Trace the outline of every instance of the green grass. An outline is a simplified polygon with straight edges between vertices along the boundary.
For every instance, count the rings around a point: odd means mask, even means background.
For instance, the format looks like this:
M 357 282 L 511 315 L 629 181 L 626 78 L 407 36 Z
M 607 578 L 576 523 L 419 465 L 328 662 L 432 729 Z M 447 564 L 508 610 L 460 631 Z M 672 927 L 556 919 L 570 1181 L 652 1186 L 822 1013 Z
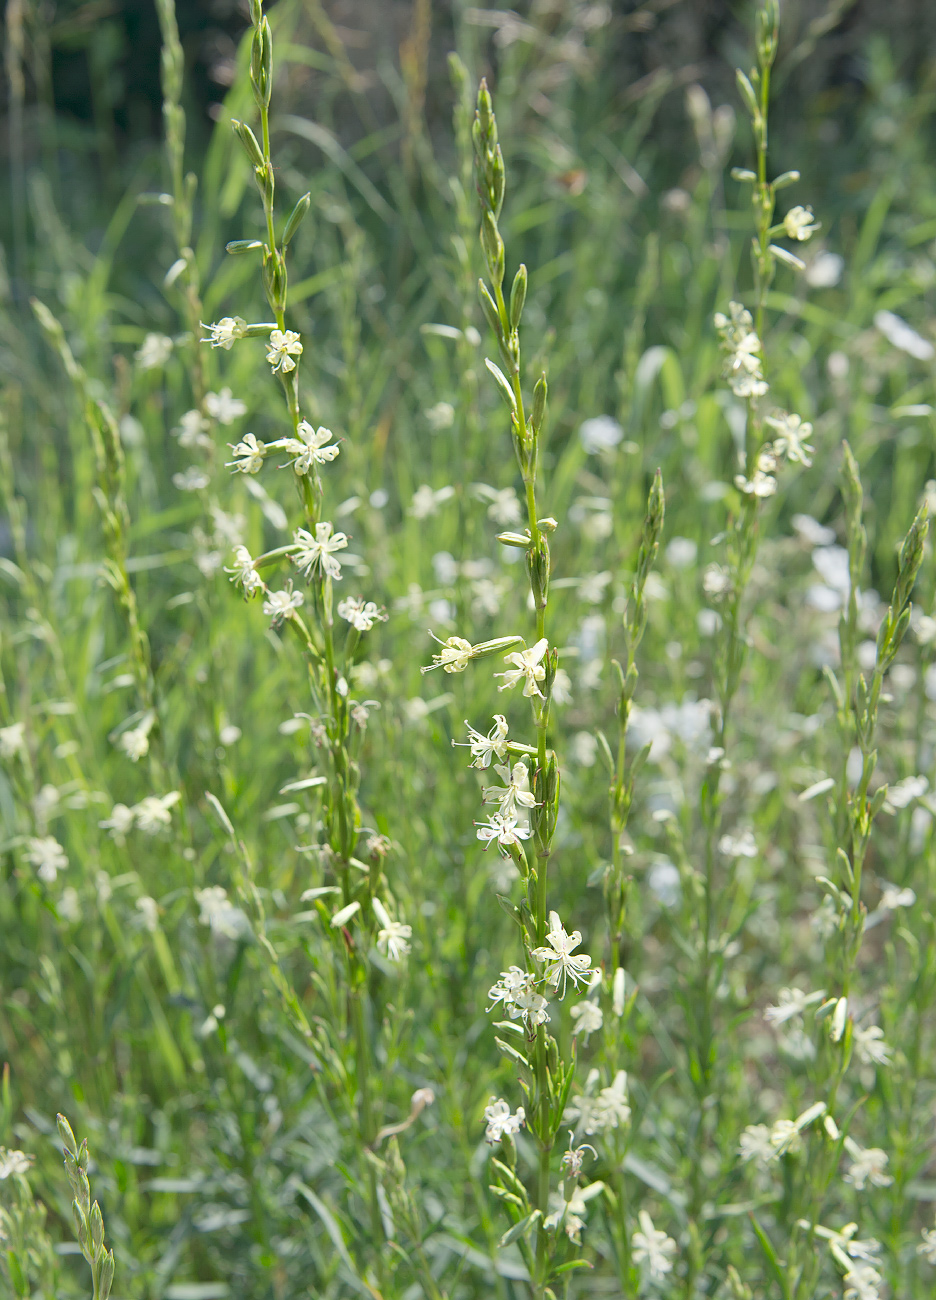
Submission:
M 190 451 L 172 434 L 194 399 L 188 308 L 164 277 L 178 257 L 161 156 L 140 156 L 108 210 L 37 163 L 21 196 L 27 241 L 0 300 L 0 583 L 0 726 L 25 725 L 25 752 L 0 760 L 0 1056 L 10 1064 L 0 1110 L 0 1144 L 36 1157 L 28 1173 L 0 1180 L 0 1277 L 8 1295 L 87 1296 L 54 1116 L 62 1111 L 91 1148 L 91 1183 L 116 1260 L 115 1300 L 529 1296 L 520 1244 L 497 1245 L 516 1217 L 488 1189 L 511 1150 L 484 1145 L 484 1110 L 493 1096 L 524 1105 L 515 1063 L 497 1050 L 487 990 L 524 953 L 509 908 L 522 889 L 476 838 L 485 774 L 449 743 L 503 710 L 517 739 L 536 741 L 520 692 L 498 693 L 493 660 L 422 676 L 441 637 L 535 636 L 522 550 L 501 548 L 481 484 L 522 493 L 504 405 L 483 364 L 498 355 L 475 292 L 483 268 L 469 131 L 478 76 L 491 83 L 509 179 L 501 224 L 510 282 L 520 260 L 529 268 L 522 375 L 526 401 L 544 368 L 550 391 L 538 494 L 554 518 L 548 637 L 570 679 L 571 702 L 553 705 L 548 736 L 562 769 L 561 806 L 549 868 L 549 902 L 602 971 L 603 1028 L 576 1045 L 575 1097 L 627 1073 L 630 1123 L 588 1137 L 581 1184 L 604 1184 L 587 1204 L 581 1249 L 559 1235 L 555 1263 L 589 1261 L 556 1276 L 555 1296 L 840 1297 L 845 1267 L 799 1219 L 880 1241 L 881 1295 L 923 1300 L 935 1269 L 918 1250 L 936 1198 L 932 1128 L 936 962 L 933 556 L 925 547 L 911 627 L 882 683 L 871 789 L 922 775 L 930 787 L 875 816 L 861 882 L 868 926 L 855 951 L 814 924 L 862 806 L 855 793 L 856 673 L 841 668 L 829 570 L 867 533 L 862 605 L 844 642 L 870 680 L 875 632 L 899 575 L 898 548 L 935 476 L 932 349 L 936 240 L 930 83 L 904 84 L 882 35 L 867 46 L 865 96 L 845 107 L 792 93 L 803 28 L 783 31 L 769 172 L 802 171 L 780 204 L 811 203 L 823 228 L 801 251 L 806 276 L 780 265 L 765 300 L 770 401 L 813 422 L 813 467 L 788 466 L 756 515 L 757 553 L 738 609 L 744 661 L 720 757 L 709 755 L 719 724 L 699 702 L 718 700 L 728 616 L 704 585 L 746 512 L 734 484 L 746 410 L 725 384 L 713 315 L 735 298 L 755 307 L 748 189 L 729 176 L 755 159 L 742 102 L 714 117 L 697 97 L 694 135 L 680 79 L 623 90 L 613 56 L 623 20 L 589 28 L 584 6 L 526 15 L 536 38 L 497 44 L 457 6 L 453 33 L 472 83 L 450 89 L 430 66 L 431 117 L 424 117 L 420 7 L 403 69 L 382 66 L 382 116 L 315 8 L 283 0 L 272 10 L 277 70 L 271 123 L 278 219 L 308 190 L 312 209 L 289 248 L 288 326 L 302 332 L 301 413 L 336 432 L 342 454 L 323 468 L 325 517 L 351 537 L 340 593 L 376 600 L 391 616 L 366 634 L 351 695 L 378 702 L 352 743 L 363 825 L 390 839 L 381 892 L 412 927 L 410 956 L 393 964 L 360 925 L 351 957 L 329 922 L 338 901 L 302 893 L 341 882 L 322 846 L 329 791 L 283 788 L 329 769 L 309 727 L 310 671 L 298 643 L 231 587 L 223 510 L 252 554 L 286 544 L 304 511 L 279 455 L 255 478 L 228 471 L 228 442 L 286 437 L 290 421 L 258 338 L 200 353 L 209 391 L 230 388 L 247 412 Z M 258 123 L 248 78 L 249 44 L 198 172 L 192 239 L 205 319 L 270 320 L 255 256 L 225 257 L 226 240 L 265 235 L 263 212 L 229 118 Z M 617 751 L 617 676 L 647 497 L 660 467 L 667 515 L 647 599 L 627 757 L 658 736 L 636 779 L 624 840 L 613 852 L 603 737 Z M 841 1134 L 887 1153 L 890 1185 L 853 1187 L 841 1141 L 815 1121 L 797 1152 L 760 1167 L 737 1156 L 744 1128 L 792 1118 L 825 1099 Z M 783 987 L 844 993 L 848 1031 L 834 1043 L 820 1002 L 782 1025 L 763 1018 Z M 115 806 L 179 791 L 164 831 L 114 836 L 100 827 Z M 658 1286 L 633 1257 L 642 1210 L 677 1243 L 672 1270 Z M 27 305 L 34 295 L 59 319 L 80 374 L 72 379 Z M 893 1063 L 875 1068 L 848 1054 L 852 1029 L 880 1025 Z M 149 755 L 129 763 L 117 730 L 150 707 L 155 710 Z M 373 1157 L 363 1150 L 358 1031 L 370 1046 Z M 58 839 L 69 861 L 53 882 L 38 879 L 28 840 Z M 217 886 L 238 909 L 224 933 L 205 925 L 196 892 Z M 921 360 L 886 338 L 879 312 L 897 314 L 932 345 Z M 619 868 L 626 881 L 623 931 L 611 947 L 605 885 Z M 602 415 L 621 426 L 616 447 L 589 453 L 580 426 Z M 146 370 L 134 358 L 150 331 L 175 340 L 166 364 Z M 528 1128 L 517 1137 L 516 1174 L 531 1189 L 539 1157 Z M 862 511 L 842 486 L 846 437 L 865 485 Z M 569 995 L 551 1023 L 564 1062 L 573 1058 Z M 429 1087 L 436 1097 L 397 1137 L 373 1135 L 408 1118 L 414 1091 Z M 454 489 L 423 519 L 411 507 L 420 486 Z M 819 254 L 843 258 L 838 281 L 821 285 Z M 614 1015 L 612 972 L 625 967 L 625 1015 Z M 572 1116 L 558 1135 L 550 1186 L 557 1187 Z M 208 482 L 193 492 L 173 480 L 196 462 Z M 880 908 L 889 885 L 915 894 L 894 911 Z M 753 857 L 716 848 L 750 830 Z M 706 891 L 718 923 L 703 945 Z M 125 546 L 125 573 L 100 574 Z M 103 503 L 127 522 L 102 528 Z M 127 632 L 134 608 L 147 644 Z M 828 774 L 832 790 L 800 799 Z

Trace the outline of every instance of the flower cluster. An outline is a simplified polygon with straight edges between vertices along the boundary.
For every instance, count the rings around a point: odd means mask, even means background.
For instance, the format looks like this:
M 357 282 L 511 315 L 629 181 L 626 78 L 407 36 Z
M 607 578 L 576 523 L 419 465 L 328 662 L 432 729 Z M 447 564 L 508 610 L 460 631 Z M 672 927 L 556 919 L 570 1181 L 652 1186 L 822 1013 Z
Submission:
M 749 311 L 733 300 L 729 305 L 728 315 L 717 313 L 714 318 L 714 324 L 721 337 L 722 350 L 725 355 L 723 375 L 735 395 L 746 399 L 760 397 L 767 393 L 768 387 L 762 368 L 762 345 L 753 325 L 753 319 Z

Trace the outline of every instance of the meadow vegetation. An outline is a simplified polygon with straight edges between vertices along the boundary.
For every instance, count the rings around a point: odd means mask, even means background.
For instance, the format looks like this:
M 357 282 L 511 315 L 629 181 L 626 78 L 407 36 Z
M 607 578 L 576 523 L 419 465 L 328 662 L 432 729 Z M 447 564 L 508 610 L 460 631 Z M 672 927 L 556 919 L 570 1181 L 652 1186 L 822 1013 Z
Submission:
M 922 1300 L 936 1288 L 936 574 L 927 518 L 936 503 L 936 225 L 932 68 L 906 72 L 882 34 L 862 47 L 860 95 L 801 91 L 850 6 L 754 5 L 710 96 L 687 67 L 620 85 L 619 41 L 650 29 L 667 5 L 531 4 L 520 12 L 453 7 L 448 65 L 436 67 L 436 6 L 415 0 L 398 60 L 362 73 L 324 9 L 298 0 L 252 1 L 230 88 L 205 148 L 196 139 L 173 0 L 160 0 L 164 142 L 120 166 L 102 149 L 107 184 L 95 200 L 49 108 L 39 5 L 6 7 L 10 161 L 0 299 L 0 1293 L 37 1300 L 270 1300 L 675 1297 L 729 1300 Z

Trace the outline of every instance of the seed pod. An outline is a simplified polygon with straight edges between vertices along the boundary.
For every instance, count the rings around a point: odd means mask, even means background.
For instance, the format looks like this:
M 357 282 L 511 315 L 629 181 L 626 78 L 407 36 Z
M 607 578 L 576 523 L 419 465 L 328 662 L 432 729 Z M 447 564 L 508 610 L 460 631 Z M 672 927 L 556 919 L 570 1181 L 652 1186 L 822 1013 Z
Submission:
M 244 148 L 253 165 L 260 168 L 264 167 L 264 157 L 259 143 L 251 128 L 247 124 L 232 118 L 231 126 Z
M 528 279 L 526 266 L 521 264 L 514 278 L 510 299 L 509 314 L 510 327 L 514 331 L 518 329 L 526 298 Z
M 542 373 L 534 389 L 531 419 L 533 431 L 538 437 L 545 420 L 547 405 L 548 390 L 545 373 Z
M 281 242 L 282 249 L 286 248 L 310 209 L 311 199 L 310 193 L 306 192 L 297 202 L 286 222 Z

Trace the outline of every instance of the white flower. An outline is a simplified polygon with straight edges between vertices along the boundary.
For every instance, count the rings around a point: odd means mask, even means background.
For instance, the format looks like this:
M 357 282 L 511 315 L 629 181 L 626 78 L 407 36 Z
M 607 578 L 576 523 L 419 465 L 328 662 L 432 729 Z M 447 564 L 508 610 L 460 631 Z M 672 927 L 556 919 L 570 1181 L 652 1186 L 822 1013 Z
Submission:
M 358 632 L 370 631 L 375 621 L 386 621 L 388 617 L 387 613 L 373 602 L 366 602 L 361 598 L 347 598 L 339 602 L 337 609 L 339 616 L 347 620 Z
M 502 761 L 505 757 L 508 740 L 508 725 L 504 715 L 494 715 L 494 725 L 485 737 L 465 722 L 469 738 L 467 742 L 451 742 L 458 745 L 467 745 L 470 749 L 473 758 L 469 766 L 481 769 L 487 768 L 495 757 Z
M 149 741 L 148 736 L 149 726 L 143 725 L 126 731 L 120 735 L 117 742 L 118 746 L 132 762 L 136 763 L 149 752 Z
M 410 952 L 409 940 L 412 935 L 412 926 L 392 919 L 379 899 L 374 897 L 372 907 L 382 928 L 377 933 L 377 949 L 386 954 L 391 961 L 399 961 Z
M 546 937 L 547 945 L 533 950 L 533 957 L 546 963 L 545 981 L 558 991 L 561 983 L 560 997 L 564 997 L 567 978 L 577 987 L 580 983 L 587 984 L 592 976 L 589 954 L 573 954 L 582 941 L 581 932 L 575 931 L 570 934 L 566 932 L 557 913 L 551 912 L 549 917 L 550 927 Z
M 314 537 L 306 529 L 298 528 L 293 536 L 298 548 L 291 558 L 298 568 L 309 580 L 316 571 L 335 580 L 341 579 L 341 566 L 334 553 L 346 547 L 348 543 L 347 535 L 342 532 L 334 533 L 331 522 L 323 521 L 316 524 Z
M 241 441 L 236 444 L 229 444 L 235 460 L 226 464 L 230 468 L 237 472 L 256 475 L 261 469 L 268 450 L 265 444 L 257 439 L 253 433 L 247 433 Z
M 68 859 L 62 847 L 54 837 L 32 837 L 28 839 L 24 856 L 29 863 L 37 869 L 37 876 L 43 883 L 50 884 L 56 880 L 58 872 L 68 868 Z
M 522 1019 L 526 1025 L 534 1025 L 545 1023 L 549 1020 L 547 999 L 534 991 L 535 976 L 512 965 L 507 972 L 502 972 L 500 980 L 488 991 L 493 1004 L 486 1010 L 490 1011 L 499 1003 L 503 1004 L 504 1009 L 511 1019 Z
M 413 497 L 409 512 L 414 519 L 421 520 L 436 514 L 440 505 L 452 498 L 456 494 L 453 486 L 445 486 L 434 491 L 429 485 L 423 484 L 418 488 Z
M 494 814 L 487 823 L 476 823 L 476 835 L 479 840 L 486 841 L 485 848 L 489 847 L 492 842 L 497 841 L 501 855 L 506 858 L 510 856 L 509 849 L 513 846 L 519 846 L 521 840 L 529 839 L 531 834 L 530 828 L 520 823 L 515 814 L 505 816 L 499 812 Z
M 579 437 L 586 454 L 593 454 L 612 449 L 620 443 L 623 437 L 623 429 L 619 422 L 607 414 L 586 419 L 579 428 Z
M 119 843 L 122 843 L 127 833 L 132 829 L 134 821 L 134 810 L 122 803 L 114 804 L 110 818 L 98 822 L 99 828 L 108 830 L 112 838 Z
M 505 657 L 506 663 L 514 665 L 510 670 L 494 675 L 504 677 L 504 684 L 498 689 L 503 690 L 511 688 L 523 680 L 524 684 L 523 695 L 528 698 L 534 695 L 544 698 L 537 684 L 545 679 L 546 671 L 542 661 L 548 649 L 548 641 L 544 637 L 531 648 L 523 651 L 510 653 Z
M 509 1105 L 504 1099 L 496 1099 L 492 1097 L 489 1105 L 485 1108 L 484 1117 L 487 1123 L 485 1139 L 489 1144 L 494 1145 L 501 1141 L 505 1135 L 512 1136 L 519 1132 L 520 1127 L 525 1124 L 525 1112 L 523 1107 L 519 1107 L 515 1114 L 511 1114 Z
M 566 670 L 560 667 L 555 674 L 551 696 L 552 702 L 558 705 L 570 704 L 572 700 L 571 685 L 571 679 Z
M 670 1257 L 676 1253 L 677 1243 L 664 1232 L 656 1229 L 647 1211 L 641 1210 L 638 1215 L 640 1230 L 633 1233 L 632 1240 L 633 1247 L 632 1258 L 638 1265 L 645 1264 L 651 1281 L 662 1281 L 673 1266 Z
M 223 387 L 219 393 L 209 392 L 205 397 L 205 408 L 209 415 L 223 425 L 230 425 L 233 421 L 246 413 L 247 408 L 244 402 L 233 397 L 230 387 Z
M 747 398 L 762 396 L 769 390 L 763 375 L 761 365 L 761 343 L 753 327 L 753 317 L 740 303 L 730 302 L 728 316 L 716 312 L 714 323 L 722 338 L 722 349 L 726 356 L 723 374 L 736 396 Z
M 441 401 L 423 412 L 433 432 L 438 432 L 453 425 L 455 417 L 455 409 L 449 402 Z
M 263 614 L 271 618 L 271 627 L 279 627 L 285 620 L 291 618 L 297 608 L 303 604 L 304 596 L 301 591 L 292 591 L 292 581 L 288 581 L 285 589 L 276 592 L 268 591 L 267 597 L 262 606 Z
M 888 787 L 886 799 L 886 804 L 890 805 L 891 809 L 901 809 L 907 807 L 913 800 L 921 797 L 926 791 L 928 787 L 928 782 L 925 776 L 910 776 Z
M 843 1180 L 851 1184 L 858 1190 L 863 1190 L 868 1182 L 875 1186 L 890 1186 L 894 1178 L 885 1172 L 888 1161 L 888 1155 L 880 1148 L 863 1148 L 849 1136 L 844 1139 L 844 1147 L 852 1158 L 852 1162 Z
M 135 352 L 135 359 L 140 369 L 143 371 L 163 367 L 170 356 L 173 348 L 173 339 L 159 333 L 151 332 L 146 334 L 142 346 Z
M 159 921 L 159 911 L 157 902 L 150 896 L 142 896 L 136 900 L 136 909 L 140 912 L 143 925 L 146 930 L 153 933 L 157 930 Z
M 526 816 L 518 808 L 530 809 L 536 806 L 536 801 L 530 790 L 527 765 L 519 760 L 512 769 L 507 765 L 494 767 L 496 772 L 506 784 L 502 786 L 487 787 L 483 791 L 484 803 L 499 803 L 499 814 L 506 819 L 512 817 L 518 821 Z
M 267 353 L 267 360 L 271 365 L 274 373 L 281 371 L 286 374 L 296 368 L 295 358 L 302 354 L 303 349 L 299 333 L 291 330 L 282 331 L 278 329 L 273 329 L 270 335 Z
M 812 463 L 810 456 L 815 449 L 805 441 L 812 435 L 813 427 L 811 423 L 802 421 L 799 415 L 781 412 L 776 416 L 766 416 L 766 423 L 776 430 L 778 435 L 773 444 L 773 450 L 776 456 L 784 458 L 790 462 L 799 463 L 809 468 Z
M 211 438 L 207 436 L 208 423 L 198 409 L 192 409 L 182 415 L 179 426 L 173 431 L 177 438 L 180 446 L 185 449 L 191 449 L 195 447 L 207 448 L 212 446 Z
M 246 601 L 264 588 L 264 583 L 254 566 L 254 562 L 247 548 L 241 545 L 234 548 L 234 566 L 225 568 L 235 586 L 241 586 Z
M 837 1260 L 845 1266 L 849 1260 L 859 1260 L 876 1265 L 881 1249 L 880 1243 L 876 1239 L 857 1240 L 853 1239 L 858 1230 L 857 1224 L 852 1222 L 845 1225 L 839 1230 L 830 1229 L 820 1224 L 815 1224 L 815 1235 L 829 1242 L 830 1249 Z M 808 1231 L 812 1226 L 808 1221 L 798 1220 L 798 1226 Z
M 734 481 L 737 488 L 746 495 L 761 499 L 774 495 L 777 490 L 777 479 L 773 476 L 778 464 L 772 447 L 766 446 L 759 452 L 753 476 L 750 480 L 743 474 L 736 475 Z
M 784 232 L 788 238 L 802 242 L 808 240 L 812 234 L 820 228 L 820 224 L 814 220 L 814 215 L 811 207 L 805 207 L 798 205 L 788 211 L 783 220 Z
M 433 653 L 433 664 L 422 668 L 421 671 L 425 673 L 441 666 L 446 673 L 454 673 L 464 671 L 473 655 L 473 647 L 471 643 L 463 638 L 454 635 L 442 641 L 429 632 L 442 648 L 441 653 Z
M 901 888 L 891 885 L 885 885 L 878 907 L 882 911 L 892 911 L 911 906 L 916 902 L 915 892 L 910 888 Z
M 489 502 L 487 515 L 493 522 L 501 527 L 506 527 L 512 524 L 519 523 L 521 519 L 521 506 L 515 489 L 511 487 L 496 489 L 486 484 L 475 484 L 475 492 Z
M 0 759 L 9 759 L 20 753 L 25 751 L 25 723 L 17 722 L 6 727 L 0 728 Z
M 179 791 L 173 791 L 163 796 L 147 796 L 131 809 L 136 827 L 146 834 L 153 835 L 171 824 L 171 809 L 181 798 Z
M 853 1032 L 853 1047 L 861 1063 L 888 1066 L 892 1063 L 889 1046 L 884 1040 L 883 1032 L 879 1026 L 873 1025 L 866 1028 L 855 1028 Z
M 593 1131 L 604 1131 L 628 1124 L 631 1114 L 631 1109 L 627 1101 L 627 1071 L 619 1070 L 615 1075 L 612 1085 L 601 1089 L 595 1102 L 593 1110 Z
M 297 429 L 298 437 L 284 440 L 282 445 L 288 455 L 294 457 L 293 466 L 296 474 L 300 476 L 306 475 L 314 464 L 323 464 L 333 461 L 339 454 L 340 448 L 331 442 L 333 435 L 330 430 L 322 426 L 314 430 L 307 420 L 301 420 Z
M 244 337 L 244 331 L 246 327 L 246 321 L 239 317 L 224 317 L 219 322 L 206 325 L 202 322 L 202 328 L 208 330 L 208 336 L 200 341 L 210 343 L 212 347 L 220 347 L 226 350 L 230 350 L 236 340 Z
M 21 1175 L 27 1172 L 32 1162 L 33 1157 L 19 1150 L 10 1150 L 0 1145 L 0 1181 L 4 1181 L 13 1175 Z
M 725 834 L 721 837 L 718 844 L 719 852 L 729 857 L 743 857 L 752 859 L 757 857 L 758 853 L 757 845 L 751 830 L 746 829 L 736 835 Z
M 851 1269 L 845 1273 L 843 1280 L 846 1288 L 844 1295 L 844 1300 L 880 1300 L 879 1288 L 882 1281 L 882 1276 L 874 1267 L 868 1264 L 859 1264 L 855 1269 Z
M 249 923 L 243 911 L 228 900 L 226 889 L 219 886 L 213 886 L 193 891 L 200 910 L 199 922 L 210 927 L 213 932 L 232 939 L 240 938 L 249 928 Z
M 936 1227 L 923 1229 L 921 1234 L 922 1240 L 915 1251 L 924 1258 L 929 1264 L 936 1265 Z
M 795 1121 L 782 1119 L 776 1121 L 770 1130 L 770 1141 L 776 1155 L 782 1155 L 798 1151 L 801 1145 L 800 1131 Z
M 778 1005 L 769 1006 L 765 1009 L 764 1018 L 768 1021 L 775 1024 L 781 1024 L 796 1016 L 801 1016 L 806 1008 L 821 1000 L 825 996 L 823 991 L 815 992 L 807 995 L 797 987 L 780 989 L 778 997 Z
M 738 1153 L 741 1159 L 746 1162 L 753 1160 L 762 1165 L 769 1163 L 776 1158 L 777 1152 L 771 1140 L 771 1129 L 766 1125 L 760 1124 L 746 1126 L 740 1137 Z
M 188 467 L 184 472 L 175 473 L 172 477 L 173 484 L 179 491 L 202 491 L 210 482 L 210 477 L 204 470 L 194 465 Z
M 716 563 L 707 566 L 703 574 L 703 590 L 709 596 L 715 598 L 723 596 L 731 589 L 732 583 L 731 575 L 726 567 Z
M 589 1036 L 602 1028 L 603 1020 L 603 1014 L 599 1005 L 592 1000 L 585 1000 L 571 1008 L 571 1015 L 574 1022 L 576 1035 L 582 1035 L 583 1041 L 587 1043 Z

